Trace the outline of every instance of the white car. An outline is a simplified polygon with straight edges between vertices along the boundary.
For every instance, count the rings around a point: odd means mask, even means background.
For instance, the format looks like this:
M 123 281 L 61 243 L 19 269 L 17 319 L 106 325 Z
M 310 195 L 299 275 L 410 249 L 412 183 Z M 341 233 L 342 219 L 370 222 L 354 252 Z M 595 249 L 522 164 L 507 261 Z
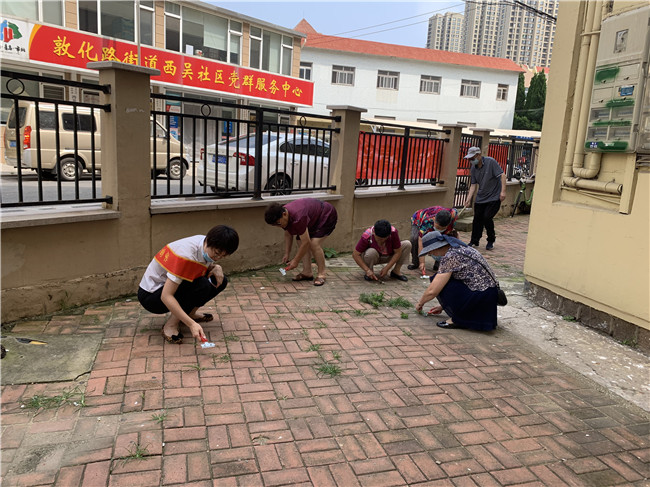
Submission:
M 262 153 L 260 158 L 262 179 L 261 186 L 263 191 L 269 191 L 271 195 L 280 194 L 289 194 L 292 189 L 310 189 L 329 187 L 329 172 L 330 148 L 328 142 L 303 134 L 286 134 L 266 131 L 262 135 Z M 255 149 L 256 133 L 207 146 L 196 168 L 196 176 L 199 184 L 210 187 L 215 192 L 220 190 L 250 192 L 254 191 L 255 165 L 258 159 Z

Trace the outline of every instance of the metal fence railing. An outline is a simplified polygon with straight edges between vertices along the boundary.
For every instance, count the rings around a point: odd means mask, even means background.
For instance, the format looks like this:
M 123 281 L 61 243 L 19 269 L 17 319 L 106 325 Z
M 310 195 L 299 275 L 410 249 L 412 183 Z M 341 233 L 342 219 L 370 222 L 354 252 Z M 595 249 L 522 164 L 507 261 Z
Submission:
M 443 130 L 432 130 L 424 131 L 415 127 L 389 123 L 381 123 L 379 132 L 360 132 L 359 139 L 355 186 L 360 187 L 387 186 L 396 186 L 400 189 L 404 189 L 406 185 L 427 184 L 436 185 L 440 179 L 440 174 L 444 145 L 449 139 L 445 137 L 450 133 Z M 399 132 L 401 133 L 385 133 L 385 127 Z M 424 134 L 418 136 L 417 130 Z
M 98 202 L 112 202 L 111 196 L 101 197 L 101 188 L 98 173 L 101 167 L 100 135 L 100 115 L 102 111 L 110 111 L 110 106 L 29 95 L 25 93 L 25 81 L 58 86 L 64 90 L 77 89 L 110 92 L 110 87 L 26 74 L 3 69 L 0 74 L 6 81 L 2 87 L 2 97 L 11 101 L 3 139 L 5 162 L 15 169 L 15 174 L 3 174 L 0 183 L 0 206 L 7 207 Z
M 533 157 L 536 162 L 537 148 L 532 142 L 524 142 L 514 138 L 510 141 L 506 142 L 491 142 L 489 146 L 488 156 L 495 158 L 506 174 L 507 180 L 517 179 L 531 176 L 534 172 L 534 165 Z
M 153 178 L 152 199 L 197 196 L 261 198 L 263 194 L 273 195 L 336 189 L 330 184 L 331 172 L 331 159 L 330 144 L 333 134 L 341 129 L 332 128 L 332 123 L 340 118 L 313 114 L 297 114 L 293 111 L 255 107 L 177 96 L 152 94 L 153 101 L 160 100 L 159 104 L 176 103 L 181 109 L 175 113 L 164 109 L 152 110 L 152 116 L 161 130 L 152 140 L 157 155 L 154 164 L 165 179 Z
M 464 159 L 470 147 L 481 147 L 483 137 L 475 135 L 462 134 L 459 155 L 454 196 L 454 206 L 459 207 L 463 206 L 469 190 L 470 184 L 470 160 Z

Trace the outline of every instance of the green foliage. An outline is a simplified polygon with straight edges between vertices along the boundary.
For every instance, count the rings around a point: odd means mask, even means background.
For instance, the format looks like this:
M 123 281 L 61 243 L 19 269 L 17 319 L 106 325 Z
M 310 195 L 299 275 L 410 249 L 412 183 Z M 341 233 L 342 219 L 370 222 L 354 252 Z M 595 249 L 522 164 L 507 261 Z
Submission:
M 79 392 L 78 387 L 77 387 L 63 391 L 60 395 L 52 396 L 35 395 L 23 405 L 30 409 L 35 409 L 38 411 L 46 409 L 52 409 L 57 408 L 63 405 L 72 405 L 76 407 L 85 407 L 85 393 Z
M 338 257 L 338 252 L 335 250 L 334 249 L 325 247 L 324 249 L 323 247 L 323 251 L 326 259 L 334 258 Z
M 168 416 L 168 412 L 165 410 L 159 414 L 152 414 L 152 418 L 155 422 L 160 423 L 164 422 L 167 418 Z
M 406 299 L 400 296 L 395 298 L 390 299 L 387 303 L 388 306 L 392 308 L 410 308 L 414 306 Z
M 340 367 L 334 364 L 330 364 L 326 363 L 319 366 L 317 369 L 318 372 L 324 375 L 329 375 L 330 377 L 334 377 L 340 375 L 342 371 Z
M 522 104 L 522 100 L 521 89 L 523 81 L 523 74 L 520 74 L 518 85 L 517 98 L 515 104 L 515 114 L 513 120 L 513 129 L 520 130 L 541 130 L 543 120 L 546 95 L 546 77 L 543 71 L 535 74 L 532 79 L 527 93 Z
M 519 111 L 524 109 L 525 99 L 526 99 L 525 82 L 524 73 L 520 73 L 518 79 L 517 92 L 515 104 L 515 111 Z
M 224 340 L 226 343 L 229 342 L 236 342 L 240 341 L 240 338 L 236 335 L 226 335 L 228 336 L 224 336 Z
M 573 322 L 577 321 L 577 319 L 575 317 L 568 315 L 564 316 L 561 318 L 566 321 Z
M 321 345 L 319 344 L 311 344 L 307 349 L 306 351 L 308 352 L 313 351 L 318 351 L 321 349 Z
M 359 298 L 360 302 L 365 303 L 372 305 L 375 309 L 384 304 L 385 302 L 385 292 L 383 291 L 379 293 L 362 293 Z
M 128 455 L 121 457 L 122 462 L 123 460 L 123 465 L 127 463 L 128 461 L 132 460 L 141 459 L 145 457 L 149 453 L 146 446 L 144 448 L 139 444 L 132 442 L 131 446 L 128 451 Z
M 405 312 L 401 312 L 400 316 L 402 320 L 403 319 L 408 319 L 409 314 Z

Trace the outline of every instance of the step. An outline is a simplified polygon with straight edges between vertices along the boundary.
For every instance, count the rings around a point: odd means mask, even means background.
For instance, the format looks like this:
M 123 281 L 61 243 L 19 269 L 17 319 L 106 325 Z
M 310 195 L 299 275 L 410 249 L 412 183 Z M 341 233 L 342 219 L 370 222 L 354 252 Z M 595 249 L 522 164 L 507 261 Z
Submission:
M 465 217 L 458 219 L 455 223 L 454 227 L 457 231 L 466 232 L 471 232 L 472 228 L 472 226 L 473 216 L 467 216 L 469 217 Z

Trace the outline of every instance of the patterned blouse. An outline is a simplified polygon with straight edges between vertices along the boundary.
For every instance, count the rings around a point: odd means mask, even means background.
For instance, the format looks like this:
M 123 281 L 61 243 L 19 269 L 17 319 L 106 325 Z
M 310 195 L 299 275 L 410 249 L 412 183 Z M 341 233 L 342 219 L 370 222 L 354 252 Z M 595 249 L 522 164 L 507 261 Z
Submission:
M 446 255 L 441 258 L 439 270 L 440 273 L 452 273 L 452 278 L 460 280 L 472 291 L 483 291 L 491 287 L 496 287 L 497 283 L 488 263 L 478 251 L 470 247 L 459 247 L 457 248 L 450 248 Z

